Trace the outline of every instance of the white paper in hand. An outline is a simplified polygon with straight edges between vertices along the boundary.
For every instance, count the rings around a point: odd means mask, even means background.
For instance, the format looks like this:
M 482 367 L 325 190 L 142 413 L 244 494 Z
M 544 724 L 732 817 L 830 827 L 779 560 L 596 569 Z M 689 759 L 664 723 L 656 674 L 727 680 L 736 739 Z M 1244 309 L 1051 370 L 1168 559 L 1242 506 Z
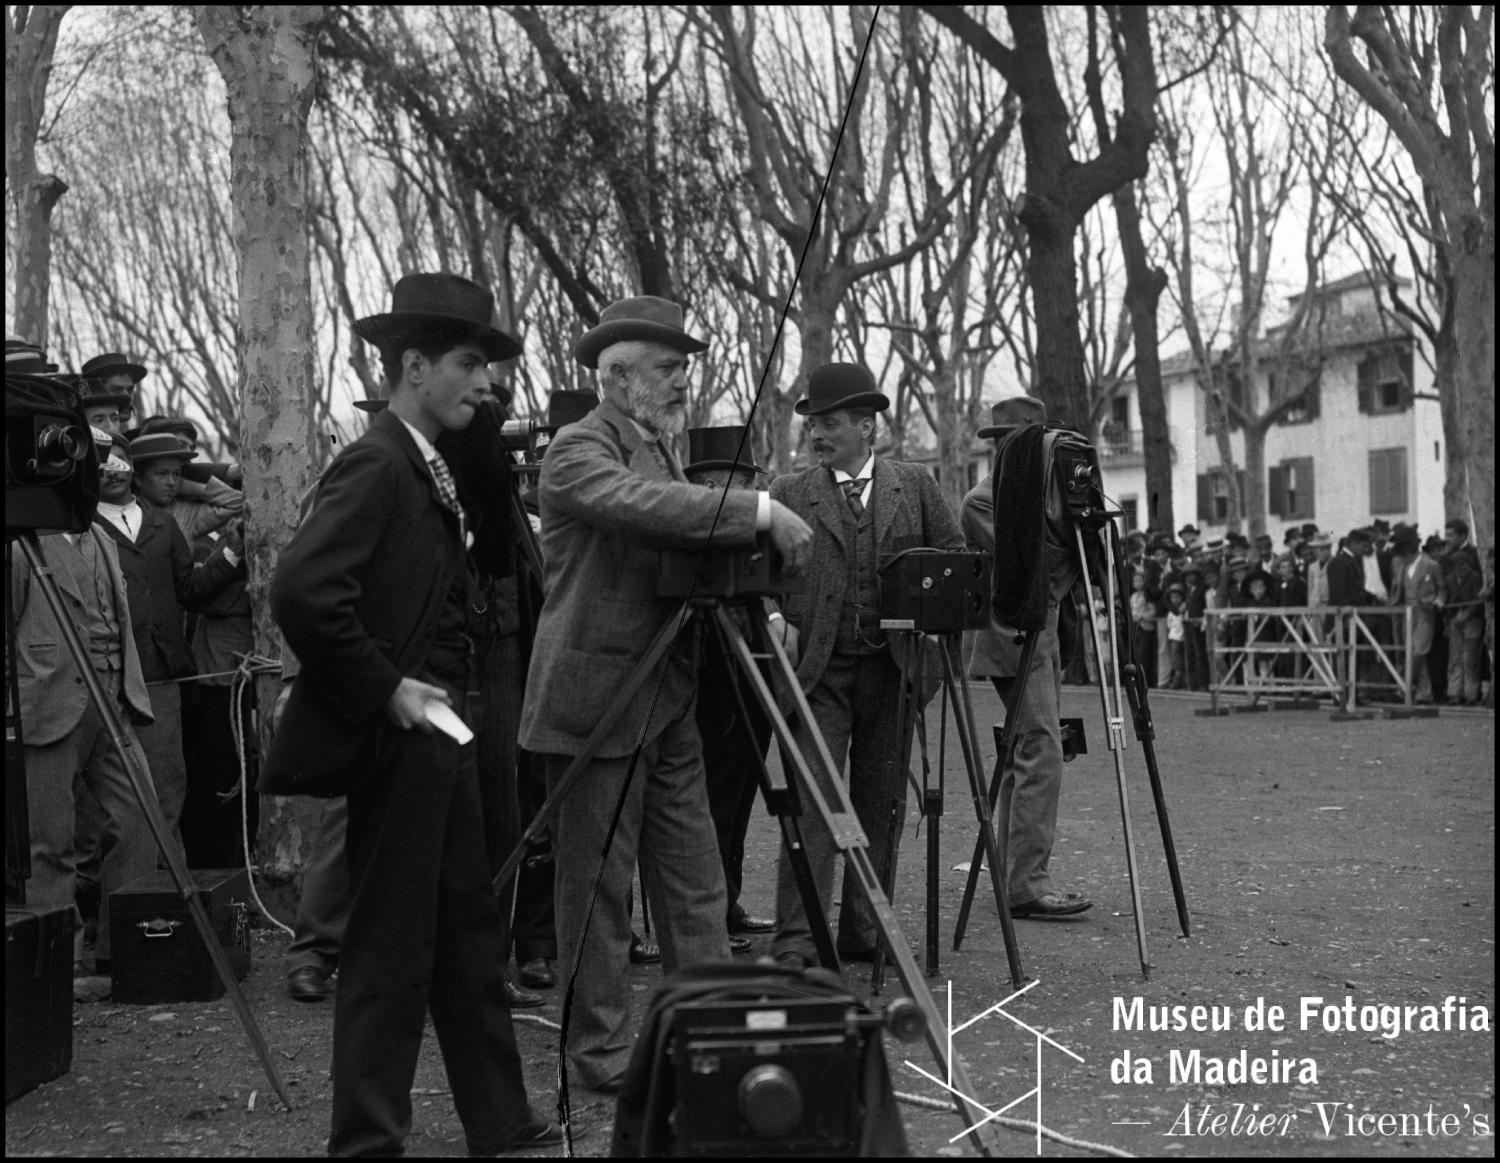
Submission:
M 433 699 L 426 704 L 425 714 L 428 722 L 433 728 L 447 735 L 461 746 L 469 743 L 475 737 L 472 731 L 449 705 Z

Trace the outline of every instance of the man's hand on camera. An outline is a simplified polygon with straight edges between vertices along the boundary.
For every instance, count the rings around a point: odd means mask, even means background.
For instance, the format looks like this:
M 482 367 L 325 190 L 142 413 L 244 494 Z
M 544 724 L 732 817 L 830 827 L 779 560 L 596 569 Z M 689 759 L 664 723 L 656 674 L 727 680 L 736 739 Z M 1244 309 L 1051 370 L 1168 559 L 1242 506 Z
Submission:
M 390 719 L 400 728 L 406 730 L 414 728 L 430 734 L 433 729 L 426 719 L 426 705 L 434 700 L 451 705 L 451 696 L 441 687 L 408 677 L 403 677 L 387 701 L 386 712 Z
M 770 536 L 773 545 L 782 556 L 783 572 L 791 576 L 797 576 L 806 564 L 812 541 L 812 530 L 795 512 L 785 505 L 773 499 L 771 503 Z

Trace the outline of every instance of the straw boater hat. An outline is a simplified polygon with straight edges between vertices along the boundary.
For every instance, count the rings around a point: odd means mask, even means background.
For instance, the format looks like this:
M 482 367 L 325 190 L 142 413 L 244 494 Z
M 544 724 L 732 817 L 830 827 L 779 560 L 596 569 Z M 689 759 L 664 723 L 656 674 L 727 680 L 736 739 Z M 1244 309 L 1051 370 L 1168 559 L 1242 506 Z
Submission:
M 574 345 L 575 360 L 584 367 L 596 369 L 599 355 L 606 348 L 616 343 L 634 340 L 656 342 L 688 354 L 705 351 L 709 347 L 706 342 L 688 334 L 684 329 L 684 312 L 679 304 L 663 298 L 648 295 L 619 300 L 610 304 L 601 311 L 599 323 L 584 334 Z
M 160 432 L 151 434 L 140 435 L 131 440 L 129 450 L 132 461 L 137 468 L 146 462 L 157 459 L 175 458 L 183 461 L 194 460 L 197 456 L 197 451 L 185 445 L 181 437 L 169 432 Z
M 798 415 L 811 416 L 822 415 L 839 409 L 862 408 L 884 411 L 889 407 L 889 399 L 878 391 L 872 373 L 861 365 L 846 363 L 830 363 L 816 369 L 810 374 L 806 396 L 794 405 L 794 410 Z
M 1046 420 L 1046 405 L 1035 397 L 1020 395 L 1000 400 L 991 406 L 991 424 L 978 430 L 977 436 L 982 439 L 990 439 L 1017 428 L 1032 424 L 1043 424 Z
M 489 290 L 463 277 L 447 273 L 419 273 L 403 276 L 393 288 L 391 311 L 358 319 L 354 324 L 355 333 L 377 346 L 386 337 L 414 324 L 433 323 L 456 323 L 469 325 L 475 329 L 489 361 L 511 359 L 521 354 L 522 348 L 517 340 L 494 326 L 494 296 Z
M 688 431 L 689 456 L 690 463 L 684 469 L 684 474 L 690 476 L 695 473 L 720 470 L 741 471 L 752 473 L 765 473 L 765 469 L 755 464 L 750 441 L 746 434 L 746 425 L 695 428 Z

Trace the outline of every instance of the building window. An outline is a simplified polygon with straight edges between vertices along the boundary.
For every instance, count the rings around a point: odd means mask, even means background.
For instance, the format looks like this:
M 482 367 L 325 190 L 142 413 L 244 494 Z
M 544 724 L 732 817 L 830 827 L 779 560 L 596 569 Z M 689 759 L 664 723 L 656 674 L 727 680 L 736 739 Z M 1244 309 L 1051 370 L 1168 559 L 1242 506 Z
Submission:
M 1401 447 L 1393 448 L 1370 450 L 1369 455 L 1369 471 L 1370 511 L 1372 515 L 1405 514 L 1408 510 L 1407 448 Z
M 1222 468 L 1216 468 L 1197 477 L 1197 520 L 1214 524 L 1224 524 L 1228 517 L 1228 476 Z M 1244 470 L 1235 470 L 1242 499 L 1244 495 Z
M 1138 513 L 1138 498 L 1134 496 L 1121 497 L 1119 504 L 1123 514 L 1124 522 L 1124 533 L 1128 534 L 1139 528 Z
M 1230 431 L 1240 427 L 1240 423 L 1230 405 L 1238 405 L 1242 410 L 1245 406 L 1245 387 L 1244 380 L 1238 367 L 1219 367 L 1214 369 L 1214 383 L 1216 391 L 1222 394 L 1225 401 L 1224 408 Z M 1206 409 L 1205 433 L 1212 434 L 1219 430 L 1218 402 L 1210 392 Z
M 1367 353 L 1359 362 L 1357 370 L 1358 403 L 1361 413 L 1378 414 L 1400 411 L 1410 407 L 1412 402 L 1414 361 L 1411 347 L 1401 349 L 1389 348 Z
M 1279 425 L 1286 426 L 1309 423 L 1316 419 L 1320 413 L 1321 375 L 1313 372 L 1311 383 L 1307 385 L 1301 403 L 1287 411 L 1278 421 Z M 1305 374 L 1280 377 L 1274 372 L 1268 375 L 1268 395 L 1273 404 L 1292 392 L 1301 390 L 1308 378 Z M 1288 381 L 1283 389 L 1283 379 Z
M 1269 475 L 1269 509 L 1271 514 L 1289 519 L 1307 520 L 1315 517 L 1314 494 L 1314 469 L 1312 458 L 1294 458 L 1271 468 Z

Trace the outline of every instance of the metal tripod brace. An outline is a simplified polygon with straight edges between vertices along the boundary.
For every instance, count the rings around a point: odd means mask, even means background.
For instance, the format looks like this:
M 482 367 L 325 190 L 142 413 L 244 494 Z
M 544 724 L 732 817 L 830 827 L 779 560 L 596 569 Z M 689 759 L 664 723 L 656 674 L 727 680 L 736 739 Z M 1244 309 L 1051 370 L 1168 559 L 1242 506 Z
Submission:
M 20 548 L 52 613 L 93 704 L 123 760 L 133 792 L 151 830 L 161 854 L 271 1086 L 288 1111 L 294 1107 L 222 947 L 199 898 L 184 861 L 173 841 L 149 775 L 138 749 L 126 737 L 118 712 L 101 687 L 85 646 L 62 601 L 54 576 L 42 557 L 35 532 L 18 537 Z

